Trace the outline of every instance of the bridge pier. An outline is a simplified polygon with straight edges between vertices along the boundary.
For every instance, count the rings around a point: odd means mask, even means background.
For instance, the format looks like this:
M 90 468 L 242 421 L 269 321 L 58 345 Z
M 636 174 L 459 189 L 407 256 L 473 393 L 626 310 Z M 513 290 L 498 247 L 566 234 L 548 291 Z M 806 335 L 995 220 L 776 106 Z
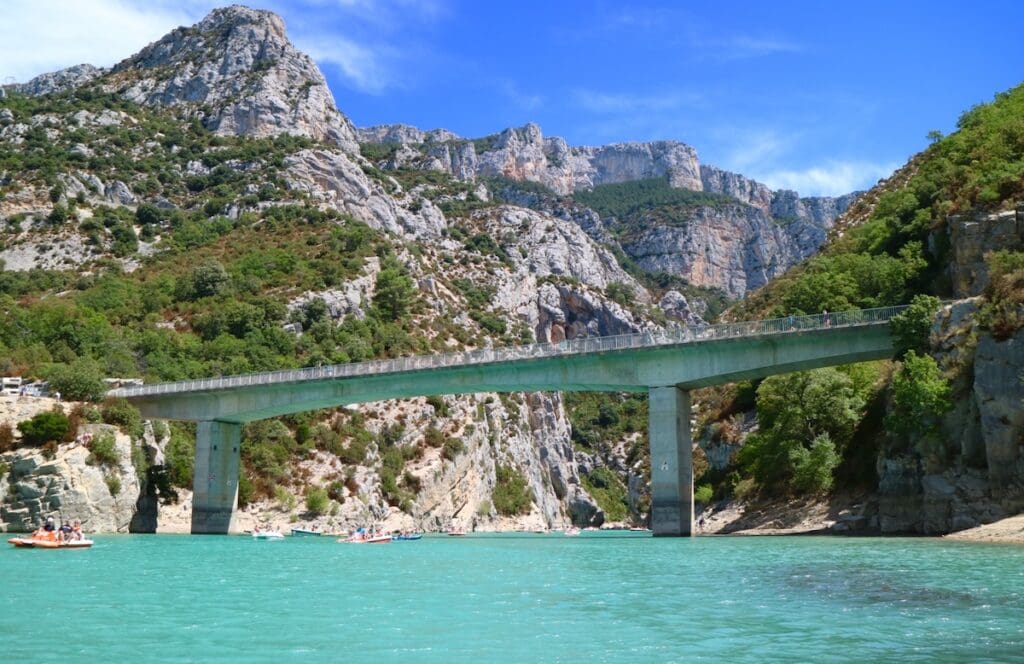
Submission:
M 241 424 L 216 421 L 199 421 L 197 426 L 195 468 L 194 473 L 191 530 L 192 534 L 225 534 L 236 531 L 234 517 L 236 507 L 240 460 Z
M 691 424 L 691 403 L 689 391 L 674 386 L 649 388 L 649 430 L 652 496 L 651 525 L 654 536 L 693 536 L 693 478 Z

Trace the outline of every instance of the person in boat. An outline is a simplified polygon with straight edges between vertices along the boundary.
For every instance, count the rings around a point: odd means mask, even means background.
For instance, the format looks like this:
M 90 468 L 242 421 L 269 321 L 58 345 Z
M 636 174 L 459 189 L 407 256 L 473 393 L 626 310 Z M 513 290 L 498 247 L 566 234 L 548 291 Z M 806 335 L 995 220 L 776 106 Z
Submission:
M 43 525 L 35 531 L 33 532 L 32 537 L 36 539 L 48 540 L 53 541 L 57 539 L 57 530 L 56 525 L 52 516 L 48 516 Z
M 72 527 L 72 531 L 71 536 L 73 541 L 80 541 L 84 539 L 81 527 L 81 524 L 79 520 L 75 520 Z
M 58 537 L 59 541 L 64 542 L 70 541 L 72 535 L 73 529 L 71 523 L 62 523 L 58 531 Z

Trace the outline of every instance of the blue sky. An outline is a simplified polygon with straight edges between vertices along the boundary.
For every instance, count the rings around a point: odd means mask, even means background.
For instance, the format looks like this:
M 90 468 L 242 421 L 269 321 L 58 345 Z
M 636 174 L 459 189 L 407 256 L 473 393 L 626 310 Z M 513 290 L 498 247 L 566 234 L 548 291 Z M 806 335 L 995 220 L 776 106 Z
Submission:
M 703 161 L 805 194 L 836 194 L 869 186 L 925 146 L 928 130 L 951 131 L 960 112 L 1024 80 L 1024 3 L 989 0 L 970 2 L 732 2 L 728 3 L 523 1 L 505 2 L 438 0 L 255 0 L 248 4 L 282 13 L 294 42 L 320 63 L 341 109 L 358 125 L 401 122 L 425 128 L 444 127 L 466 136 L 480 136 L 531 121 L 579 146 L 629 140 L 676 139 L 695 146 Z M 203 0 L 50 0 L 7 0 L 0 5 L 0 77 L 18 79 L 83 61 L 111 65 L 179 24 L 195 22 L 218 3 Z

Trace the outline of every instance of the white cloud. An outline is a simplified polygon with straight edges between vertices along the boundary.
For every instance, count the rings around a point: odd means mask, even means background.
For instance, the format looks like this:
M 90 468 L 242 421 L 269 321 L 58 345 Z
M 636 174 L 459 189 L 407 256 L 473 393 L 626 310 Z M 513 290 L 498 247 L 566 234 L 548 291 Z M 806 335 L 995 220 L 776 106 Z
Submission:
M 319 64 L 337 66 L 345 78 L 358 90 L 378 95 L 394 81 L 389 67 L 383 62 L 381 49 L 372 50 L 361 45 L 335 35 L 300 33 L 295 39 L 296 46 L 311 57 Z
M 81 63 L 109 66 L 134 53 L 179 25 L 192 24 L 219 3 L 211 0 L 159 0 L 143 4 L 120 0 L 4 0 L 0 5 L 0 82 L 24 82 L 37 75 Z
M 546 101 L 543 95 L 526 92 L 515 83 L 508 80 L 504 80 L 496 83 L 497 90 L 519 108 L 528 111 L 534 111 L 543 107 Z
M 774 130 L 748 131 L 739 130 L 729 135 L 731 143 L 737 144 L 729 154 L 725 162 L 728 168 L 743 172 L 754 165 L 773 161 L 786 152 L 792 147 L 795 137 L 791 136 L 784 138 Z
M 114 65 L 180 25 L 192 25 L 213 9 L 228 3 L 224 0 L 148 0 L 144 3 L 125 0 L 0 0 L 0 83 L 24 82 L 37 75 L 82 63 L 104 66 Z M 357 90 L 377 94 L 394 85 L 401 77 L 401 63 L 407 60 L 405 33 L 410 26 L 428 24 L 444 16 L 445 6 L 436 0 L 266 0 L 249 3 L 284 15 L 293 43 L 320 64 L 335 67 L 346 81 Z
M 824 165 L 800 170 L 776 170 L 752 175 L 758 180 L 766 184 L 773 189 L 788 189 L 797 191 L 803 196 L 815 196 L 820 195 L 835 196 L 869 188 L 882 178 L 888 177 L 899 165 L 895 163 L 879 163 L 864 161 L 832 161 Z
M 609 93 L 584 89 L 574 91 L 573 95 L 577 103 L 583 110 L 595 113 L 628 113 L 669 111 L 688 106 L 695 106 L 701 103 L 702 95 L 677 92 L 670 92 L 659 94 L 651 94 Z
M 721 60 L 737 60 L 761 57 L 783 53 L 797 53 L 803 50 L 802 46 L 794 42 L 771 37 L 759 37 L 747 35 L 734 35 L 723 38 L 705 39 L 694 39 L 693 46 L 702 51 L 704 56 Z

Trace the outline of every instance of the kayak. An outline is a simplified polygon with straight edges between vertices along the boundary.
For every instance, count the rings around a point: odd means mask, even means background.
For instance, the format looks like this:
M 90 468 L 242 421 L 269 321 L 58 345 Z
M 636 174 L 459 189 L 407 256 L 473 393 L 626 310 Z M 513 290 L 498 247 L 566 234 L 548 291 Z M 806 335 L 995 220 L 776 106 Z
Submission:
M 61 549 L 69 549 L 88 548 L 93 545 L 93 541 L 86 539 L 64 542 L 60 542 L 53 540 L 30 538 L 16 538 L 8 539 L 9 543 L 19 548 Z
M 392 539 L 394 541 L 414 541 L 422 539 L 423 535 L 421 534 L 411 534 L 409 535 L 401 535 L 393 536 Z

